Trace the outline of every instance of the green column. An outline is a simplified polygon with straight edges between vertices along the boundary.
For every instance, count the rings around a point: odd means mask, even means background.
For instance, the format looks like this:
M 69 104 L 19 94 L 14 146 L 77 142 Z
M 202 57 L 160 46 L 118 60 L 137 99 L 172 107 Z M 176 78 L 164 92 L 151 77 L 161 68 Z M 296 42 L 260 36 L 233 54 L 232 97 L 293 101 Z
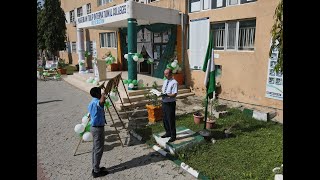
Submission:
M 128 80 L 137 80 L 137 62 L 134 61 L 132 57 L 137 51 L 137 34 L 136 29 L 137 23 L 136 19 L 132 18 L 129 18 L 128 21 L 128 26 L 127 30 L 128 38 Z M 128 87 L 129 90 L 134 90 L 138 89 L 136 87 L 132 88 L 130 88 Z

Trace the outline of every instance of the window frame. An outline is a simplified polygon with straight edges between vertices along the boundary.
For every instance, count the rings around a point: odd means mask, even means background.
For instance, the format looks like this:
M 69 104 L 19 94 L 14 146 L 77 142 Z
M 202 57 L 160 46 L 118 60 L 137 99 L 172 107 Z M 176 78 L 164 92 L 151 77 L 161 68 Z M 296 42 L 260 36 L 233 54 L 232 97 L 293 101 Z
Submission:
M 70 13 L 70 23 L 75 22 L 75 14 L 74 10 L 71 10 Z
M 86 4 L 87 14 L 90 14 L 92 12 L 91 9 L 91 3 L 87 3 L 89 4 Z
M 79 17 L 83 16 L 83 9 L 84 8 L 80 7 L 78 8 L 77 9 L 77 17 Z
M 102 32 L 104 33 L 99 33 L 100 48 L 117 48 L 117 32 Z M 112 39 L 111 34 L 114 34 L 114 36 Z M 109 33 L 109 37 L 108 35 Z M 110 42 L 109 40 L 110 38 Z M 112 46 L 113 45 L 115 46 Z

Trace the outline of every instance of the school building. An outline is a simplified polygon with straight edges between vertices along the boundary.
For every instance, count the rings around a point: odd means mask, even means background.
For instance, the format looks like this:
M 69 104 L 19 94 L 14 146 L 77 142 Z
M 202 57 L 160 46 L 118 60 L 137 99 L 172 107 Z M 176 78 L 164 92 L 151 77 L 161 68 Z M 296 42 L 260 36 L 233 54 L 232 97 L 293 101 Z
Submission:
M 204 96 L 206 90 L 204 83 L 205 72 L 201 71 L 209 40 L 209 33 L 213 32 L 214 42 L 213 40 L 216 72 L 216 79 L 218 87 L 219 98 L 229 101 L 233 101 L 257 107 L 273 108 L 279 115 L 282 122 L 283 95 L 282 90 L 282 74 L 273 71 L 277 55 L 275 50 L 269 59 L 269 52 L 271 40 L 271 29 L 274 22 L 274 12 L 280 0 L 137 0 L 133 1 L 119 0 L 61 0 L 61 4 L 66 16 L 67 35 L 66 50 L 60 52 L 60 57 L 70 63 L 76 65 L 79 60 L 84 59 L 84 51 L 92 52 L 92 56 L 101 59 L 109 51 L 116 59 L 116 63 L 108 67 L 108 71 L 128 71 L 128 75 L 125 79 L 136 78 L 138 73 L 144 74 L 163 79 L 163 71 L 167 64 L 176 55 L 179 64 L 182 68 L 183 84 L 194 89 L 195 95 Z M 141 53 L 145 59 L 150 58 L 155 60 L 151 65 L 145 61 L 138 64 L 131 59 L 135 52 Z M 86 63 L 87 68 L 93 68 L 90 57 Z M 123 57 L 128 54 L 128 61 Z

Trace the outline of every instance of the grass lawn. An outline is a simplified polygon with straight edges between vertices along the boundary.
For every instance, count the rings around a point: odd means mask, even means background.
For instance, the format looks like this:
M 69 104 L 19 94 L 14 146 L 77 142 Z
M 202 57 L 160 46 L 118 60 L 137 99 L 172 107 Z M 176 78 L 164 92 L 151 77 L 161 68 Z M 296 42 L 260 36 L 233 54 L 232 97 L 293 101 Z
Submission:
M 180 160 L 186 163 L 195 169 L 214 179 L 228 179 L 232 180 L 237 179 L 250 179 L 273 180 L 274 178 L 273 167 L 279 167 L 283 162 L 283 145 L 282 136 L 283 128 L 281 124 L 272 121 L 266 122 L 259 121 L 247 116 L 237 109 L 229 109 L 230 114 L 226 117 L 218 119 L 216 123 L 216 128 L 212 129 L 213 137 L 217 140 L 215 144 L 206 142 L 191 148 L 181 150 L 177 156 Z M 136 129 L 136 132 L 141 135 L 147 144 L 157 144 L 151 134 L 164 131 L 162 121 L 155 124 L 141 129 Z M 196 132 L 203 129 L 203 124 L 199 125 L 194 124 L 192 114 L 177 117 L 176 126 L 184 126 Z M 234 125 L 231 131 L 233 136 L 224 139 L 223 129 L 231 126 Z

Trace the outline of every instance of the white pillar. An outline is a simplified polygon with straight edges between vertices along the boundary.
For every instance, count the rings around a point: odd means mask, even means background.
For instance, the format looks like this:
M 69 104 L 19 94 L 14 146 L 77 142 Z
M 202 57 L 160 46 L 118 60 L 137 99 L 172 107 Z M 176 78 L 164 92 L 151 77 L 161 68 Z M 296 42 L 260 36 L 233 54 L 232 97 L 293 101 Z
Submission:
M 81 28 L 77 28 L 77 44 L 78 54 L 79 60 L 78 58 L 79 68 L 79 73 L 84 73 L 86 70 L 85 62 L 84 49 L 84 36 L 83 29 Z M 80 65 L 82 61 L 82 63 L 84 64 Z

